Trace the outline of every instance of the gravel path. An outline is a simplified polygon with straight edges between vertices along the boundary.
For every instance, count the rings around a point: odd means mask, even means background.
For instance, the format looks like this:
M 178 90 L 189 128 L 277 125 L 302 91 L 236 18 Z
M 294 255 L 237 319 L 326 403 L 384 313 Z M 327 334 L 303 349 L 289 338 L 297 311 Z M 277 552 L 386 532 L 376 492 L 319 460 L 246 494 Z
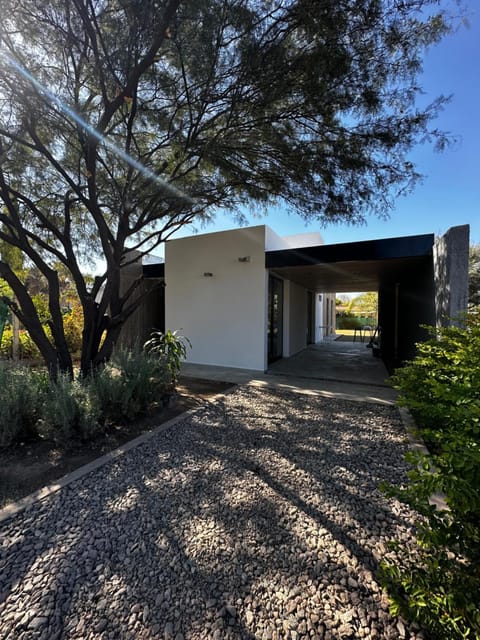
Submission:
M 108 639 L 117 640 L 166 639 L 370 639 L 421 638 L 389 615 L 387 602 L 374 575 L 379 559 L 386 554 L 385 541 L 393 537 L 412 540 L 412 515 L 402 506 L 381 496 L 376 487 L 381 480 L 402 482 L 405 471 L 403 460 L 405 439 L 398 413 L 394 408 L 243 386 L 219 402 L 201 408 L 165 432 L 0 525 L 0 637 L 4 640 Z

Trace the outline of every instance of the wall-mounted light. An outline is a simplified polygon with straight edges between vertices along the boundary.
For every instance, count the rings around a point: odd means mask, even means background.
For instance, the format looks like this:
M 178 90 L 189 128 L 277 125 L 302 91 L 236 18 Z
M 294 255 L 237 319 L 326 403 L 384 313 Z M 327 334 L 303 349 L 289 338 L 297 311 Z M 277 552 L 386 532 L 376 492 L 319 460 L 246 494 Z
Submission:
M 205 277 L 213 277 L 213 273 L 211 272 L 204 272 L 203 275 Z
M 246 256 L 242 257 L 238 257 L 238 261 L 242 263 L 249 263 L 251 261 L 251 257 L 249 256 Z

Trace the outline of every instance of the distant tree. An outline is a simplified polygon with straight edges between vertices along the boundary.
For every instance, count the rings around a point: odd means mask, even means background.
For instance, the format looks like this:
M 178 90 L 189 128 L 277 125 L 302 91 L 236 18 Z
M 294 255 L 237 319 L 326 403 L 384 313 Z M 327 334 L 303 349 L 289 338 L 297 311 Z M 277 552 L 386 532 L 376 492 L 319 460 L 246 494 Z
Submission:
M 360 315 L 371 316 L 376 316 L 377 312 L 378 304 L 378 296 L 377 292 L 366 292 L 357 296 L 351 300 L 348 306 L 348 311 L 356 313 Z
M 480 305 L 480 244 L 470 246 L 469 263 L 469 305 Z
M 410 189 L 419 177 L 407 153 L 420 140 L 433 139 L 442 147 L 446 137 L 428 125 L 444 101 L 441 97 L 425 108 L 416 106 L 423 53 L 449 31 L 448 18 L 435 0 L 76 0 L 3 0 L 0 30 L 0 198 L 5 206 L 0 215 L 0 240 L 22 250 L 27 266 L 36 266 L 46 284 L 52 338 L 46 334 L 27 287 L 6 259 L 0 262 L 0 273 L 15 293 L 17 301 L 11 303 L 55 376 L 59 369 L 72 373 L 72 362 L 65 335 L 60 298 L 59 262 L 68 270 L 82 306 L 84 322 L 80 371 L 85 375 L 110 357 L 122 326 L 139 303 L 137 282 L 125 292 L 121 288 L 121 269 L 135 248 L 139 256 L 165 240 L 178 228 L 196 219 L 206 220 L 216 207 L 265 206 L 281 199 L 306 218 L 360 223 L 371 210 L 384 217 L 395 195 Z M 86 257 L 102 254 L 107 270 L 90 285 L 81 272 Z

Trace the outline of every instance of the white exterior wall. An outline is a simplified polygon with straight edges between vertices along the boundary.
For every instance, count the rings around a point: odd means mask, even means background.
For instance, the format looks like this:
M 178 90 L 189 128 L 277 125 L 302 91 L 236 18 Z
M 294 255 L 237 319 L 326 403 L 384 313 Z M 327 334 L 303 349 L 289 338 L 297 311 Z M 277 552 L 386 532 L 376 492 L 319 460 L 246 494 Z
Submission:
M 334 334 L 336 329 L 336 310 L 335 306 L 336 294 L 332 293 L 325 293 L 323 296 L 323 322 L 324 328 L 323 335 L 326 336 Z
M 280 236 L 271 229 L 270 227 L 266 226 L 266 235 L 265 250 L 268 251 L 282 250 L 291 248 L 308 247 L 322 245 L 324 244 L 323 238 L 319 232 L 313 232 L 284 236 Z
M 179 329 L 193 344 L 187 355 L 187 362 L 254 369 L 262 371 L 266 369 L 266 310 L 265 225 L 202 235 L 172 240 L 165 244 L 165 293 L 166 329 Z M 238 257 L 250 257 L 250 262 L 239 262 Z M 203 273 L 213 273 L 212 277 L 206 277 Z
M 307 232 L 309 233 L 293 234 L 295 235 L 284 236 L 281 238 L 285 244 L 285 248 L 290 248 L 311 247 L 325 244 L 322 235 L 318 232 Z

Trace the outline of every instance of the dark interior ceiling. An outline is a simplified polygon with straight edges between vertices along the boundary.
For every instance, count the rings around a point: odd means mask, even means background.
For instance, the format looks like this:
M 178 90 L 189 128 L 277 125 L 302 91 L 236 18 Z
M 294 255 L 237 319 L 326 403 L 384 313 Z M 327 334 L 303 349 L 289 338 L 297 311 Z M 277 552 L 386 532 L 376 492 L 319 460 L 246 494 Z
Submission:
M 381 283 L 401 281 L 410 274 L 414 274 L 417 269 L 422 268 L 425 263 L 425 258 L 398 258 L 400 259 L 369 261 L 355 261 L 332 263 L 327 263 L 305 266 L 282 267 L 270 269 L 271 273 L 292 281 L 310 290 L 336 293 L 358 291 L 377 291 Z
M 426 261 L 431 261 L 434 238 L 433 234 L 414 236 L 348 243 L 272 251 L 266 252 L 266 267 L 274 274 L 290 280 L 311 290 L 327 292 L 376 291 L 382 283 L 401 281 L 406 278 L 415 277 L 415 272 L 424 268 Z

